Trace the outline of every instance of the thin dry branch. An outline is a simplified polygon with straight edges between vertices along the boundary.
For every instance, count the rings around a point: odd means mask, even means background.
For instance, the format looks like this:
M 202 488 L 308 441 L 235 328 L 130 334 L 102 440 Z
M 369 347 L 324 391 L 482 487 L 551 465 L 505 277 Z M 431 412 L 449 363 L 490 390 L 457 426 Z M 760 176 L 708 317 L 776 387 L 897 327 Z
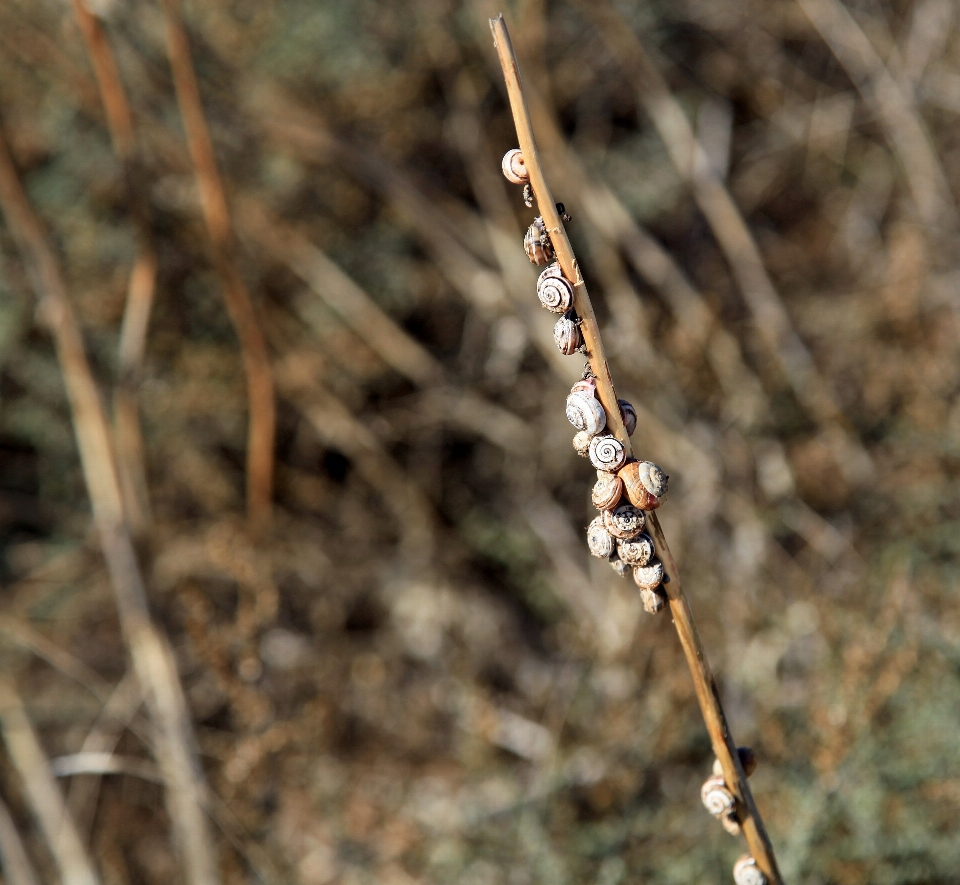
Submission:
M 53 335 L 70 405 L 84 477 L 125 640 L 157 729 L 156 752 L 167 788 L 166 795 L 176 843 L 182 853 L 187 882 L 191 885 L 209 885 L 218 881 L 217 869 L 202 807 L 204 784 L 193 740 L 191 723 L 169 643 L 152 622 L 148 611 L 144 583 L 128 525 L 107 421 L 88 360 L 80 329 L 58 263 L 42 225 L 32 209 L 21 186 L 4 138 L 0 135 L 0 204 L 8 229 L 16 243 L 45 320 Z
M 725 781 L 737 799 L 737 813 L 750 850 L 759 867 L 774 885 L 782 882 L 772 847 L 755 804 L 720 701 L 719 692 L 681 585 L 679 575 L 655 511 L 648 516 L 648 526 L 669 579 L 665 586 L 674 623 L 689 667 L 715 755 L 720 762 Z M 520 79 L 517 62 L 504 20 L 501 14 L 490 22 L 504 75 L 520 148 L 539 209 L 565 277 L 576 281 L 574 307 L 582 321 L 581 327 L 592 372 L 597 377 L 597 394 L 605 409 L 608 427 L 623 444 L 629 455 L 633 450 L 623 424 L 590 299 L 540 163 L 530 117 Z
M 233 259 L 233 233 L 230 214 L 203 108 L 187 35 L 180 13 L 179 0 L 161 0 L 166 24 L 167 50 L 179 106 L 199 190 L 201 207 L 211 242 L 214 264 L 222 285 L 225 304 L 239 340 L 247 382 L 249 408 L 247 464 L 247 495 L 248 513 L 253 531 L 262 532 L 269 526 L 272 504 L 276 415 L 275 391 L 267 346 L 250 295 Z

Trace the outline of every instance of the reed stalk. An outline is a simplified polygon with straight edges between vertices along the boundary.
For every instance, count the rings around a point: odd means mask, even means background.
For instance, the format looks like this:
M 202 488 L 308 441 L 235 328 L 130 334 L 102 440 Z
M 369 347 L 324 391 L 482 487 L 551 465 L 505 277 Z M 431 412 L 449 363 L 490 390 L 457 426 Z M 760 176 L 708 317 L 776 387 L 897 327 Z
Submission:
M 726 784 L 736 799 L 736 813 L 751 854 L 771 885 L 783 885 L 774 851 L 753 797 L 721 702 L 719 692 L 680 580 L 680 576 L 655 511 L 647 513 L 647 524 L 667 576 L 664 588 L 675 627 L 692 676 L 698 700 L 715 755 L 719 761 Z M 557 259 L 567 279 L 574 282 L 574 306 L 579 317 L 590 369 L 596 377 L 597 395 L 605 410 L 608 430 L 623 444 L 628 456 L 632 453 L 630 438 L 625 429 L 591 300 L 540 161 L 517 61 L 502 14 L 489 21 L 503 72 L 520 148 L 538 209 L 548 232 Z

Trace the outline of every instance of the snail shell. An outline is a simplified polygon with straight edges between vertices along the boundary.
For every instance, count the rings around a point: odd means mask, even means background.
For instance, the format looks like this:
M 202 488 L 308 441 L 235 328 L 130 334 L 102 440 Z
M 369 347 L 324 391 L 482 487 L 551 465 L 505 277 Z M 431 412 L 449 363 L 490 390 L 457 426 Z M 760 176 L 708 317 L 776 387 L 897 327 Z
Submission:
M 592 396 L 596 396 L 596 382 L 595 378 L 591 376 L 575 383 L 571 389 L 571 393 L 579 392 Z
M 583 457 L 588 457 L 590 441 L 593 437 L 593 435 L 585 431 L 580 431 L 573 437 L 573 445 L 578 454 Z
M 570 282 L 563 276 L 548 272 L 550 267 L 538 277 L 537 288 L 538 298 L 544 307 L 556 313 L 566 313 L 573 304 L 573 288 Z
M 626 456 L 625 449 L 622 443 L 612 435 L 594 436 L 590 443 L 589 456 L 592 465 L 599 470 L 615 472 L 622 466 Z
M 740 834 L 741 830 L 741 826 L 738 820 L 737 820 L 735 812 L 731 812 L 731 813 L 718 818 L 724 829 L 730 834 L 735 836 Z
M 595 508 L 602 511 L 613 509 L 620 500 L 623 489 L 623 482 L 616 474 L 604 473 L 598 477 L 592 491 L 591 499 Z
M 502 160 L 502 171 L 507 180 L 514 184 L 523 184 L 529 181 L 529 173 L 525 166 L 525 163 L 521 151 L 517 148 L 507 151 Z
M 611 535 L 620 540 L 628 540 L 636 537 L 642 532 L 645 522 L 645 518 L 642 511 L 629 504 L 622 504 L 610 511 L 606 511 L 603 515 L 604 524 Z
M 615 540 L 606 528 L 602 517 L 598 516 L 592 520 L 587 529 L 587 538 L 588 546 L 592 555 L 599 558 L 608 558 L 615 550 Z
M 659 467 L 651 462 L 631 462 L 622 468 L 619 473 L 624 482 L 625 492 L 629 501 L 642 510 L 653 510 L 658 508 L 662 503 L 667 491 L 667 484 L 668 478 Z
M 602 430 L 606 423 L 606 417 L 603 407 L 597 399 L 580 392 L 573 392 L 566 399 L 566 416 L 570 423 L 580 431 L 584 431 L 594 436 Z
M 750 777 L 757 767 L 758 762 L 756 755 L 752 749 L 748 747 L 737 747 L 737 753 L 746 777 Z M 718 759 L 715 759 L 713 766 L 713 775 L 722 776 L 722 768 Z
M 546 232 L 546 228 L 541 217 L 538 216 L 530 226 L 524 237 L 524 249 L 531 262 L 536 265 L 546 265 L 554 258 L 554 252 Z
M 652 559 L 645 565 L 635 567 L 633 575 L 635 582 L 640 589 L 654 589 L 662 583 L 664 573 L 662 563 L 656 559 Z
M 561 317 L 554 326 L 554 339 L 560 351 L 566 355 L 571 355 L 577 352 L 583 343 L 583 338 L 578 324 L 573 320 L 566 317 Z
M 637 413 L 633 406 L 627 401 L 622 399 L 618 399 L 621 415 L 626 431 L 629 436 L 633 435 L 636 429 L 637 423 Z
M 735 810 L 736 803 L 733 795 L 726 785 L 723 777 L 714 775 L 706 780 L 701 789 L 701 799 L 708 812 L 716 817 L 725 816 Z
M 757 865 L 753 857 L 749 855 L 743 855 L 736 862 L 733 869 L 733 874 L 736 885 L 767 885 L 767 878 Z
M 618 541 L 618 555 L 622 561 L 631 566 L 646 566 L 654 556 L 654 546 L 651 538 L 645 534 L 641 534 L 635 539 Z
M 651 614 L 655 614 L 662 610 L 666 605 L 666 601 L 662 593 L 658 589 L 641 588 L 639 594 L 645 611 Z
M 612 558 L 610 563 L 615 572 L 622 577 L 626 575 L 630 567 L 628 565 L 618 558 Z

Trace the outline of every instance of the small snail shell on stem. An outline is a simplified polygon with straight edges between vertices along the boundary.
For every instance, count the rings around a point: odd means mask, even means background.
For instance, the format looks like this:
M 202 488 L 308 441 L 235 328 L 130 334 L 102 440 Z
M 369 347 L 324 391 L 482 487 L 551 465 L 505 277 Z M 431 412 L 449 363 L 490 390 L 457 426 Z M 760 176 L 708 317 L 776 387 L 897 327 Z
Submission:
M 652 559 L 645 565 L 635 567 L 633 575 L 636 585 L 641 589 L 653 589 L 659 586 L 662 582 L 664 573 L 662 563 L 656 559 Z
M 629 436 L 633 435 L 636 429 L 637 423 L 637 414 L 633 406 L 627 401 L 623 399 L 618 399 L 621 415 L 626 431 Z
M 564 276 L 549 272 L 552 266 L 538 276 L 537 289 L 538 297 L 542 305 L 549 310 L 556 313 L 566 313 L 573 306 L 573 286 Z
M 602 430 L 606 423 L 606 415 L 602 406 L 598 400 L 581 392 L 573 392 L 566 399 L 566 416 L 570 423 L 580 431 L 584 431 L 594 436 Z
M 624 466 L 618 473 L 624 482 L 625 493 L 629 501 L 641 509 L 647 511 L 657 509 L 662 503 L 667 491 L 668 478 L 656 464 L 645 462 L 632 462 Z
M 583 457 L 588 457 L 589 453 L 589 446 L 592 439 L 593 435 L 585 431 L 580 431 L 573 437 L 573 445 L 578 454 Z
M 644 513 L 630 504 L 621 504 L 610 511 L 606 511 L 603 515 L 604 524 L 611 535 L 620 540 L 626 540 L 634 538 L 642 533 L 645 523 Z
M 596 379 L 590 376 L 577 382 L 571 387 L 571 393 L 579 392 L 591 396 L 596 396 Z
M 613 509 L 620 500 L 623 489 L 622 480 L 615 474 L 601 472 L 591 494 L 591 499 L 594 507 L 602 511 Z
M 701 789 L 701 799 L 708 812 L 718 818 L 725 816 L 734 811 L 736 806 L 735 798 L 726 785 L 723 777 L 714 775 L 706 780 Z
M 615 540 L 607 530 L 601 516 L 593 519 L 587 529 L 587 540 L 589 549 L 592 555 L 599 558 L 607 558 L 615 551 Z
M 621 540 L 617 543 L 619 559 L 631 566 L 646 566 L 654 556 L 654 546 L 651 538 L 647 534 L 642 534 L 631 540 Z
M 657 589 L 641 588 L 639 594 L 645 611 L 651 614 L 655 614 L 661 611 L 666 605 L 666 601 L 661 591 Z
M 612 435 L 594 436 L 591 441 L 589 452 L 589 457 L 592 465 L 599 470 L 615 472 L 622 466 L 626 456 L 625 449 L 622 443 Z
M 523 184 L 529 181 L 529 173 L 527 169 L 520 149 L 517 148 L 507 151 L 502 160 L 502 171 L 507 180 L 514 184 Z
M 564 316 L 557 321 L 554 328 L 554 339 L 560 351 L 565 355 L 571 355 L 577 352 L 583 344 L 583 338 L 579 326 L 574 320 Z
M 546 265 L 554 258 L 554 251 L 542 219 L 539 215 L 530 226 L 524 237 L 524 249 L 531 262 L 536 265 Z
M 748 747 L 737 747 L 737 753 L 746 777 L 750 777 L 756 769 L 758 763 L 756 755 L 752 749 Z M 718 759 L 714 761 L 713 770 L 714 775 L 722 776 L 722 768 Z
M 743 855 L 736 862 L 733 869 L 733 874 L 736 885 L 767 885 L 767 878 L 757 865 L 753 857 L 749 855 Z

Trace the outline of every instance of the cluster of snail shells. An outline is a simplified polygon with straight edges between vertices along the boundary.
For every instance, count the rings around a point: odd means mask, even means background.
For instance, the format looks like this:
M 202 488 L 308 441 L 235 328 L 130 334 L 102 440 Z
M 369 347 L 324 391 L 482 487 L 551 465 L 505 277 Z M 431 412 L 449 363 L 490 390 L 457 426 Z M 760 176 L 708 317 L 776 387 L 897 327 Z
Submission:
M 715 760 L 711 777 L 704 782 L 701 789 L 701 799 L 708 812 L 718 819 L 726 831 L 732 835 L 739 835 L 741 828 L 737 817 L 736 800 L 725 781 L 719 760 Z M 737 751 L 744 773 L 749 777 L 756 768 L 756 758 L 751 748 L 741 747 Z

